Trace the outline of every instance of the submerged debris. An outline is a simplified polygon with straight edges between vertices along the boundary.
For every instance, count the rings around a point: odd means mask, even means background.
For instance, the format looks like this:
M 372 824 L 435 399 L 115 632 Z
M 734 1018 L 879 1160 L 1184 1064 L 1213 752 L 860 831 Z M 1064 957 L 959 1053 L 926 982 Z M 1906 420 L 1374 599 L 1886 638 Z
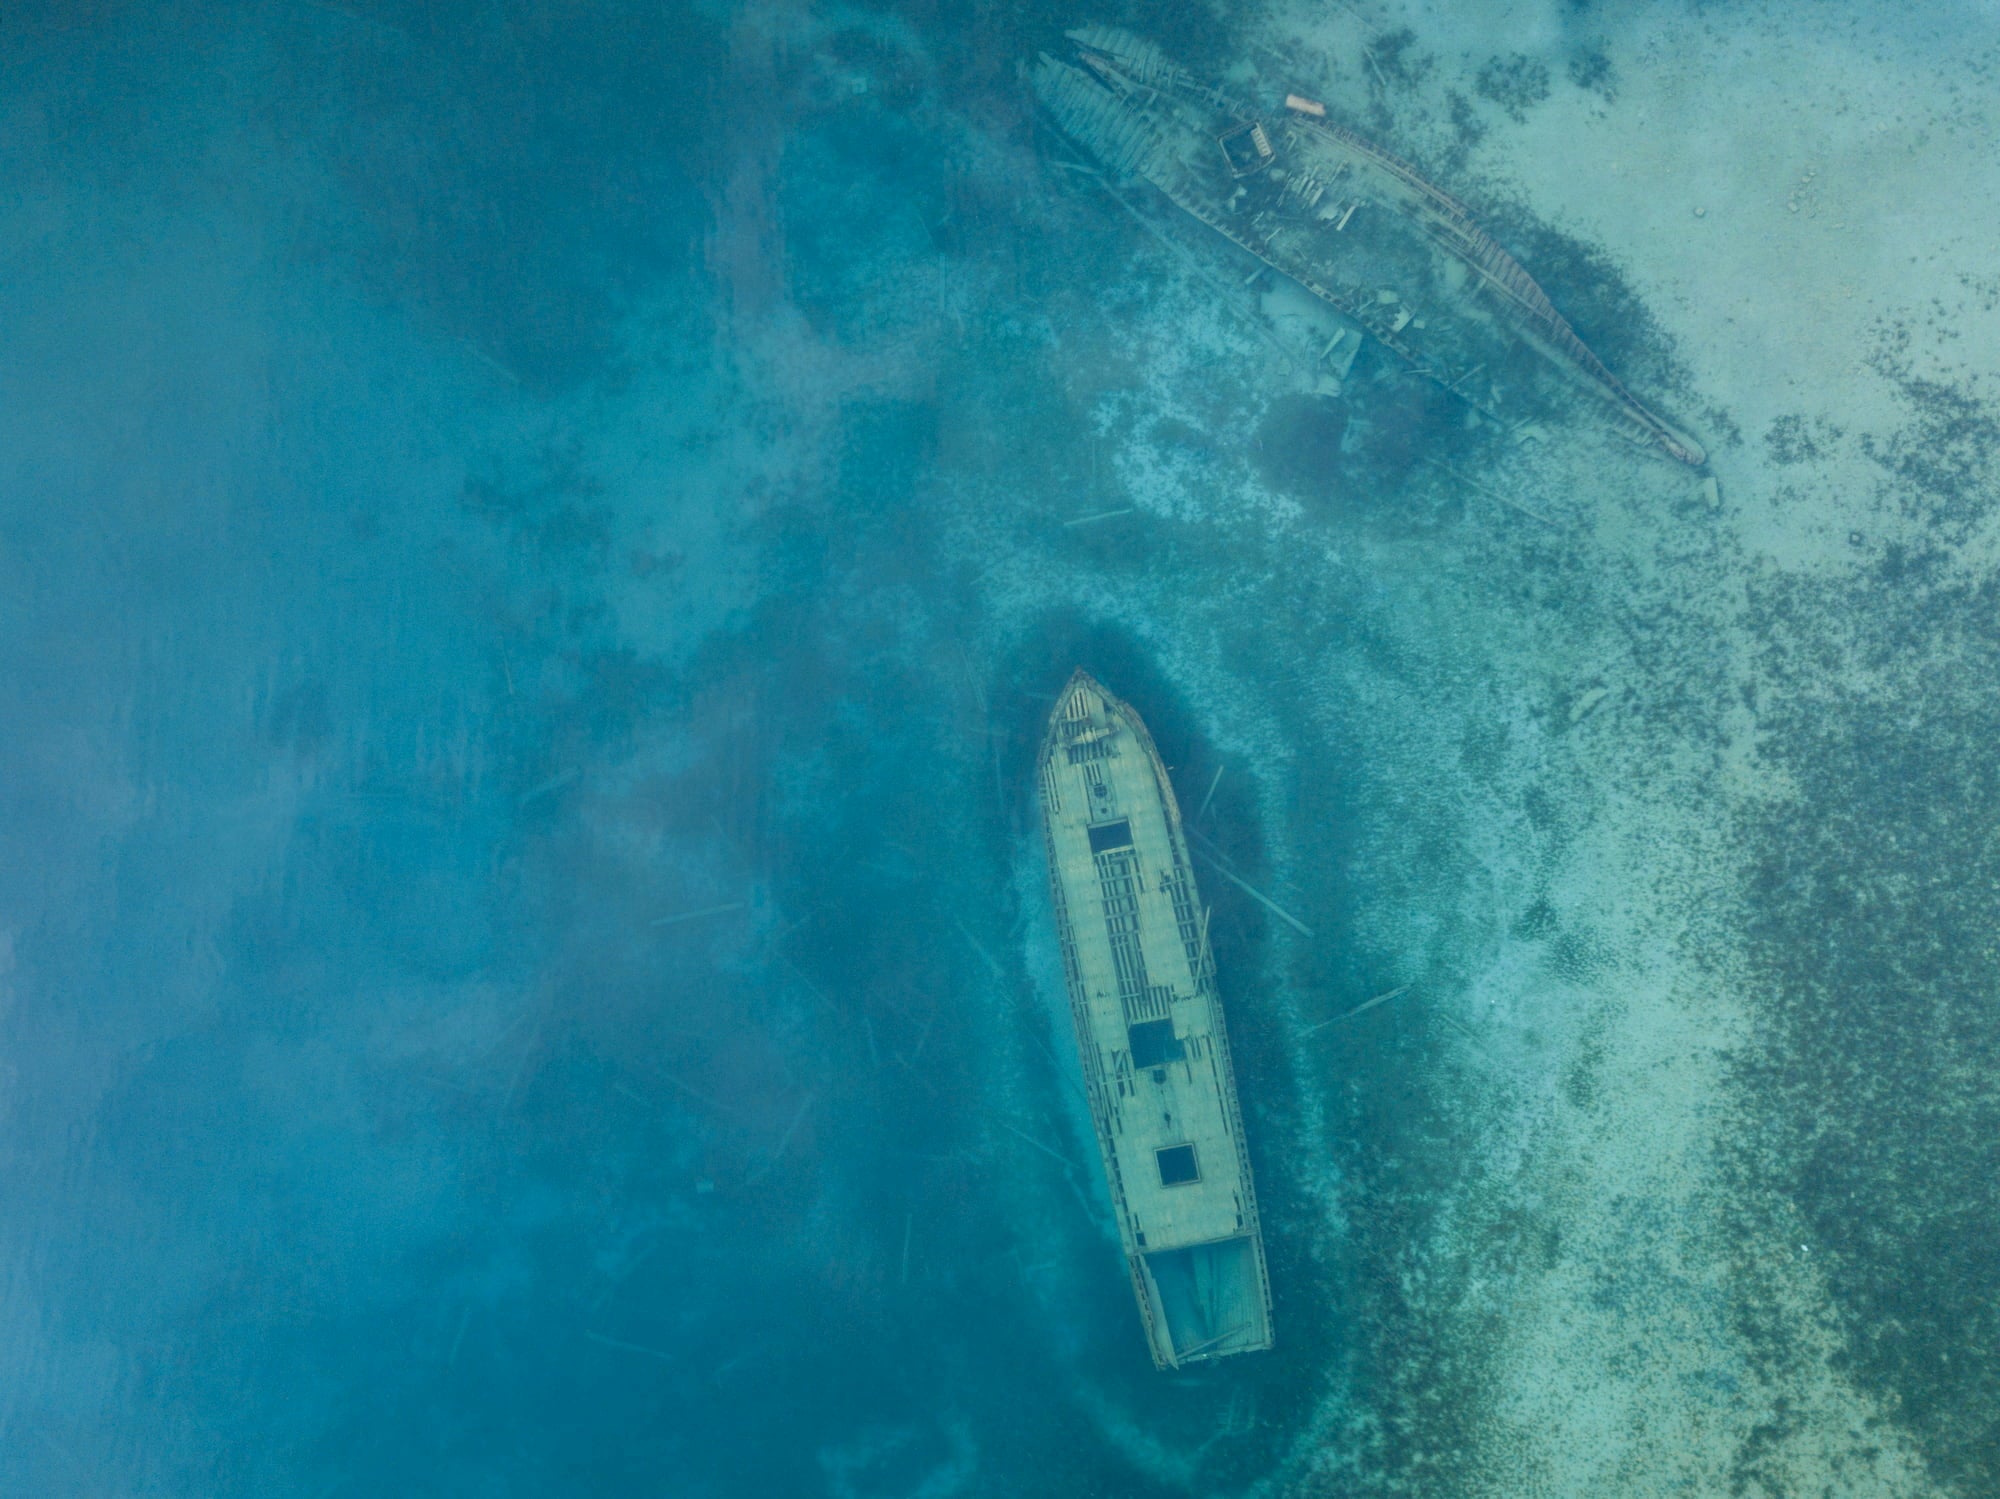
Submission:
M 1300 1035 L 1310 1035 L 1331 1026 L 1355 1017 L 1398 998 L 1412 989 L 1413 985 L 1406 983 L 1373 997 L 1350 1009 L 1306 1028 Z
M 1400 160 L 1326 118 L 1325 105 L 1293 94 L 1282 112 L 1266 116 L 1195 79 L 1148 42 L 1112 28 L 1092 26 L 1073 31 L 1075 62 L 1043 55 L 1033 73 L 1037 92 L 1063 129 L 1112 171 L 1142 177 L 1187 211 L 1339 311 L 1412 367 L 1496 421 L 1508 381 L 1511 350 L 1524 345 L 1575 388 L 1592 396 L 1622 436 L 1694 466 L 1706 461 L 1701 446 L 1650 411 L 1592 353 L 1521 266 L 1473 221 L 1471 213 Z

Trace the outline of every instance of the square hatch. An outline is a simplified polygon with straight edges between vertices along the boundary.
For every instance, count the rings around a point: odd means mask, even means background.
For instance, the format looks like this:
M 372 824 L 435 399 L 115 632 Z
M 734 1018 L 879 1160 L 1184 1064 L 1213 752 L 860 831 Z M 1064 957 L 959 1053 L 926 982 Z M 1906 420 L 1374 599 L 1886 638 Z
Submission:
M 1185 1049 L 1169 1018 L 1141 1022 L 1128 1027 L 1128 1040 L 1132 1065 L 1138 1071 L 1161 1067 L 1171 1062 L 1183 1060 Z
M 1156 1159 L 1162 1187 L 1194 1183 L 1201 1179 L 1193 1144 L 1181 1144 L 1156 1150 Z
M 1088 831 L 1091 852 L 1095 855 L 1133 846 L 1128 818 L 1090 827 Z
M 1222 135 L 1218 140 L 1233 175 L 1240 178 L 1254 173 L 1269 165 L 1275 156 L 1275 151 L 1261 122 L 1243 122 Z

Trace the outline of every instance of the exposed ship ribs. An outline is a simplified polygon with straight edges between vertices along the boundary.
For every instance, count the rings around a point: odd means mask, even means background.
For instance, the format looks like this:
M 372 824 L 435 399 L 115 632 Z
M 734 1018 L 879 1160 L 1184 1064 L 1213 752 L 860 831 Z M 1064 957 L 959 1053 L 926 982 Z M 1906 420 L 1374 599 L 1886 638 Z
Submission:
M 1293 130 L 1322 132 L 1364 155 L 1426 197 L 1436 217 L 1423 224 L 1432 237 L 1480 274 L 1486 283 L 1517 306 L 1522 317 L 1565 358 L 1574 362 L 1588 377 L 1602 385 L 1618 405 L 1640 421 L 1654 439 L 1675 458 L 1698 467 L 1706 456 L 1689 440 L 1652 415 L 1587 346 L 1519 262 L 1482 229 L 1463 205 L 1421 177 L 1409 164 L 1342 127 L 1317 119 L 1292 121 Z
M 1120 72 L 1135 82 L 1150 87 L 1200 87 L 1197 82 L 1166 55 L 1155 43 L 1115 28 L 1090 24 L 1065 33 L 1086 51 L 1117 59 Z
M 1412 368 L 1498 421 L 1495 398 L 1474 388 L 1482 371 L 1491 383 L 1500 364 L 1488 329 L 1532 349 L 1574 387 L 1593 397 L 1621 434 L 1693 466 L 1706 460 L 1700 446 L 1649 410 L 1589 349 L 1526 270 L 1480 226 L 1465 207 L 1397 157 L 1323 116 L 1323 106 L 1293 96 L 1290 111 L 1266 118 L 1191 76 L 1152 44 L 1105 26 L 1074 30 L 1079 66 L 1044 55 L 1033 70 L 1036 89 L 1061 128 L 1114 173 L 1144 178 L 1188 212 L 1355 322 Z M 1363 219 L 1352 231 L 1355 211 L 1366 203 L 1403 228 L 1401 233 Z M 1457 267 L 1462 287 L 1438 273 L 1439 259 Z M 1401 281 L 1414 300 L 1381 284 Z
M 1128 109 L 1122 98 L 1093 82 L 1090 76 L 1045 56 L 1038 65 L 1035 81 L 1043 101 L 1063 130 L 1113 172 L 1149 177 L 1162 143 L 1149 121 Z

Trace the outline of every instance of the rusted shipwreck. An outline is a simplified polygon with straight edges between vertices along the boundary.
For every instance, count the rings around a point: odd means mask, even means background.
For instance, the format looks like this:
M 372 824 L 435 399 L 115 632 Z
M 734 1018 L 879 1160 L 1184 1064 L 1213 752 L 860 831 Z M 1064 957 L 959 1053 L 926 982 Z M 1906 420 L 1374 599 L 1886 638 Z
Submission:
M 1504 425 L 1511 396 L 1535 381 L 1537 365 L 1591 398 L 1617 432 L 1646 447 L 1696 467 L 1706 460 L 1700 445 L 1647 408 L 1589 349 L 1521 265 L 1477 225 L 1467 209 L 1393 155 L 1327 118 L 1323 104 L 1292 94 L 1280 111 L 1259 111 L 1196 79 L 1150 43 L 1113 28 L 1091 26 L 1072 31 L 1073 61 L 1042 55 L 1032 74 L 1037 92 L 1061 128 L 1113 172 L 1144 178 L 1177 205 L 1338 311 L 1417 371 Z

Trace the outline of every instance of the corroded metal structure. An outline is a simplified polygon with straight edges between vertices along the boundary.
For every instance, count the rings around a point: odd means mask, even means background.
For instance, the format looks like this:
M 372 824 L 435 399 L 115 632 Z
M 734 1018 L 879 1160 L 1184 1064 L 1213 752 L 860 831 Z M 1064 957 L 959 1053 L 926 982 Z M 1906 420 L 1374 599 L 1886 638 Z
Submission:
M 1041 752 L 1039 777 L 1054 913 L 1089 1101 L 1136 1297 L 1155 1363 L 1164 1369 L 1272 1346 L 1270 1291 L 1251 1172 L 1207 931 L 1173 789 L 1148 732 L 1134 711 L 1079 669 L 1059 699 Z
M 1691 466 L 1706 461 L 1701 446 L 1647 408 L 1586 346 L 1527 272 L 1455 200 L 1425 180 L 1408 164 L 1327 118 L 1323 104 L 1293 94 L 1283 110 L 1261 113 L 1194 78 L 1151 44 L 1110 27 L 1073 30 L 1074 62 L 1043 55 L 1033 73 L 1038 94 L 1062 128 L 1114 172 L 1142 177 L 1182 208 L 1337 310 L 1416 370 L 1498 421 L 1510 387 L 1533 380 L 1537 361 L 1595 400 L 1617 432 Z

